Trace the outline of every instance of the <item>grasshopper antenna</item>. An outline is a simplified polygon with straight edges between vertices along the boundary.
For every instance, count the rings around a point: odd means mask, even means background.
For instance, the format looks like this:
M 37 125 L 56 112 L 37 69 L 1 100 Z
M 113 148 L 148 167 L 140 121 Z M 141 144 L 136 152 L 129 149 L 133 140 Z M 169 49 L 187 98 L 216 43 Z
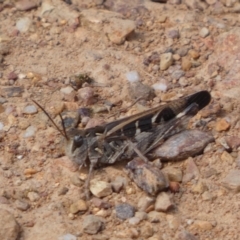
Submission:
M 61 124 L 63 129 L 62 131 L 56 124 L 48 113 L 39 103 L 32 99 L 31 99 L 45 114 L 49 119 L 55 127 L 61 134 L 64 138 L 68 140 L 69 139 L 67 135 L 63 120 L 62 116 L 61 115 L 60 113 L 59 115 L 61 120 Z

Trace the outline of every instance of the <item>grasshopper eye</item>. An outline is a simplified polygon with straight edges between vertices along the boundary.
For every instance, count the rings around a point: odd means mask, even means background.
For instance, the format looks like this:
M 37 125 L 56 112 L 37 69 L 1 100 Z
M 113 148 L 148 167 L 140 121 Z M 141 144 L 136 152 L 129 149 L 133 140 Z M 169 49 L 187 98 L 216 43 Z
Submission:
M 76 148 L 81 146 L 83 143 L 83 137 L 80 135 L 76 135 L 78 136 L 74 136 L 74 145 Z

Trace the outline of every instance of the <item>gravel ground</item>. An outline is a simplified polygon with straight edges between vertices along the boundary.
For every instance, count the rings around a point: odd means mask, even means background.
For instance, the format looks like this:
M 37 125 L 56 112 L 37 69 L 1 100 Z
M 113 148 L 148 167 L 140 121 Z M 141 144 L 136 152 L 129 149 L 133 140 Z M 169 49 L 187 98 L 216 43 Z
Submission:
M 188 240 L 239 239 L 240 201 L 240 137 L 239 133 L 240 89 L 240 20 L 239 16 L 240 2 L 236 0 L 172 0 L 155 2 L 148 0 L 74 0 L 70 1 L 50 0 L 26 0 L 14 1 L 0 1 L 0 191 L 0 239 L 42 240 L 46 239 L 71 240 L 79 239 L 94 240 L 141 239 L 158 240 L 179 239 Z M 190 124 L 190 128 L 200 128 L 211 135 L 209 143 L 200 154 L 180 160 L 161 163 L 160 158 L 154 161 L 155 166 L 160 166 L 169 179 L 169 188 L 155 196 L 150 196 L 137 186 L 128 176 L 125 169 L 126 162 L 122 162 L 95 170 L 91 186 L 92 195 L 88 201 L 83 198 L 84 182 L 87 176 L 87 169 L 83 168 L 80 173 L 75 164 L 66 157 L 62 148 L 62 137 L 42 111 L 33 103 L 32 98 L 43 106 L 60 127 L 59 112 L 72 121 L 80 110 L 82 115 L 81 128 L 90 127 L 130 115 L 160 104 L 191 94 L 201 90 L 208 90 L 212 97 L 211 103 L 196 115 Z M 144 97 L 141 102 L 131 106 L 139 96 Z

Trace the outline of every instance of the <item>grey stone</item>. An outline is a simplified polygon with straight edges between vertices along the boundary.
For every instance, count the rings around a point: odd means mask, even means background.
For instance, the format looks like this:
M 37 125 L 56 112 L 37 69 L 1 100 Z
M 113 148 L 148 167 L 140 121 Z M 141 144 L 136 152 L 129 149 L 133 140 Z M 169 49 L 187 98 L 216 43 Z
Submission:
M 16 200 L 15 203 L 16 208 L 20 210 L 25 211 L 28 209 L 29 209 L 30 206 L 27 202 L 19 200 Z
M 90 234 L 96 234 L 101 231 L 104 227 L 104 222 L 102 218 L 97 216 L 92 215 L 88 215 L 83 218 L 82 227 L 84 232 Z
M 20 231 L 20 227 L 19 225 L 12 214 L 8 211 L 3 209 L 0 209 L 0 237 L 1 239 L 12 240 L 16 240 L 19 235 Z
M 169 161 L 180 160 L 188 158 L 190 156 L 194 156 L 202 152 L 203 150 L 209 143 L 214 141 L 214 139 L 212 135 L 208 133 L 200 131 L 201 130 L 186 130 L 184 131 L 171 137 L 155 150 L 155 156 L 161 158 L 161 160 L 165 160 Z
M 145 191 L 147 193 L 154 196 L 155 195 L 164 189 L 166 189 L 169 185 L 168 179 L 165 176 L 161 171 L 161 170 L 154 166 L 148 163 L 145 163 L 143 160 L 139 159 L 134 159 L 127 164 L 126 169 L 128 175 L 137 185 L 139 187 Z
M 31 114 L 29 115 L 37 113 L 38 111 L 35 105 L 30 105 L 26 106 L 23 110 L 23 113 L 26 114 Z
M 4 97 L 21 97 L 23 92 L 23 88 L 21 87 L 2 87 L 0 91 L 0 92 L 3 96 Z
M 133 217 L 135 213 L 135 209 L 132 205 L 125 203 L 124 204 L 120 204 L 115 207 L 116 213 L 117 218 L 119 218 L 123 220 L 125 220 L 129 218 L 132 218 Z
M 232 169 L 234 170 L 231 170 L 223 180 L 222 183 L 223 186 L 229 189 L 234 191 L 235 192 L 240 192 L 240 170 L 236 169 Z

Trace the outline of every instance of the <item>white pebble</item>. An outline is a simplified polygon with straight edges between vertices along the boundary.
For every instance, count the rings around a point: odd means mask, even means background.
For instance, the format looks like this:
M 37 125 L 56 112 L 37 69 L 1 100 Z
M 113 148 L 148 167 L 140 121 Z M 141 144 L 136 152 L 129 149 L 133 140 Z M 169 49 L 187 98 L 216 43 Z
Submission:
M 23 155 L 17 155 L 17 159 L 20 160 L 23 158 Z
M 34 114 L 38 112 L 38 111 L 35 105 L 29 105 L 27 106 L 23 109 L 23 113 L 28 114 Z
M 26 78 L 26 74 L 21 73 L 19 74 L 18 75 L 18 79 L 25 79 Z
M 36 127 L 32 126 L 29 126 L 26 130 L 24 134 L 24 138 L 26 138 L 34 136 L 36 131 Z
M 133 225 L 137 225 L 140 221 L 141 220 L 137 217 L 133 217 L 128 220 L 129 222 L 129 224 Z
M 208 36 L 210 32 L 209 31 L 207 28 L 203 27 L 200 31 L 200 33 L 199 31 L 200 36 L 204 38 Z
M 127 80 L 131 83 L 133 83 L 139 81 L 140 79 L 139 75 L 137 71 L 131 71 L 126 74 Z
M 163 91 L 161 92 L 166 92 L 167 90 L 167 85 L 164 83 L 158 82 L 160 83 L 156 83 L 152 85 L 152 87 L 154 90 Z
M 77 240 L 77 237 L 73 235 L 68 233 L 69 234 L 65 234 L 65 235 L 59 237 L 58 240 Z
M 192 219 L 188 219 L 187 222 L 188 226 L 189 225 L 193 224 L 194 220 Z
M 69 86 L 66 87 L 62 88 L 61 87 L 60 91 L 65 94 L 69 94 L 73 91 L 75 90 L 71 87 Z
M 16 23 L 16 27 L 18 31 L 19 30 L 21 32 L 27 32 L 32 22 L 31 23 L 31 19 L 26 17 L 27 18 L 23 18 L 19 19 Z
M 0 123 L 0 131 L 2 131 L 4 127 L 4 125 L 1 121 Z

